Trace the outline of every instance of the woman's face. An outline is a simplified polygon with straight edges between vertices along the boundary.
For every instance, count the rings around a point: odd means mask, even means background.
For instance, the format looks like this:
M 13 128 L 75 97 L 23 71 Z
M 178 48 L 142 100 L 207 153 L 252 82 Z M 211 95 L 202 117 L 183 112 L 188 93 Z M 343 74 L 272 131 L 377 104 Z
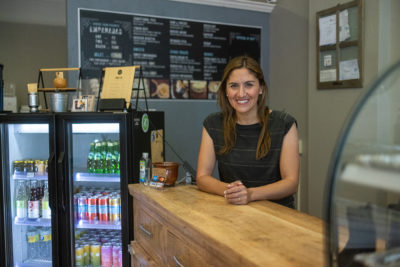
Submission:
M 227 80 L 226 87 L 226 92 L 228 100 L 231 105 L 235 110 L 238 116 L 243 115 L 252 115 L 257 116 L 257 100 L 259 96 L 262 92 L 259 82 L 258 78 L 251 72 L 247 68 L 234 69 Z

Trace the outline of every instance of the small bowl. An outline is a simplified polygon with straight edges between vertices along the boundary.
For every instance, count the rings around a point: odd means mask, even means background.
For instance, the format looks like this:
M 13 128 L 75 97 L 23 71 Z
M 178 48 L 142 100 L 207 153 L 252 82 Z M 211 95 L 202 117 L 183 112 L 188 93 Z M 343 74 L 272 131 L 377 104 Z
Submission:
M 162 168 L 166 169 L 166 177 L 165 186 L 174 186 L 178 176 L 178 169 L 180 164 L 176 162 L 156 162 L 152 164 L 154 165 L 153 166 L 157 168 Z

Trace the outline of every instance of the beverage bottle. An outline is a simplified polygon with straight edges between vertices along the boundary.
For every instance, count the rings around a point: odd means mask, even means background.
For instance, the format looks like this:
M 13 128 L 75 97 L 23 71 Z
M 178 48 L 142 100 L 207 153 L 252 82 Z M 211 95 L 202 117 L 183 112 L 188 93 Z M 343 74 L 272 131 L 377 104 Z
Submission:
M 113 144 L 112 154 L 112 173 L 117 173 L 117 169 L 119 169 L 117 161 L 117 155 L 118 153 L 117 148 L 118 150 L 117 146 L 117 142 L 115 141 L 111 143 Z
M 25 219 L 27 216 L 27 195 L 25 181 L 23 180 L 17 180 L 16 191 L 16 195 L 15 199 L 16 203 L 16 217 L 19 219 Z
M 42 199 L 42 218 L 49 219 L 51 219 L 51 210 L 49 206 L 49 198 L 48 185 L 48 181 L 45 181 L 44 184 L 44 191 Z
M 95 147 L 95 143 L 93 142 L 90 143 L 90 148 L 87 161 L 87 171 L 90 173 L 94 173 L 95 171 L 94 166 L 93 162 L 94 164 Z
M 46 260 L 51 260 L 51 239 L 52 241 L 51 234 L 51 230 L 48 228 L 42 228 L 39 232 L 40 239 L 39 246 L 39 250 L 40 254 L 39 255 L 41 259 Z
M 101 161 L 101 142 L 96 140 L 95 143 L 95 154 L 94 159 L 95 173 L 103 173 L 103 171 Z
M 115 150 L 116 158 L 116 167 L 115 165 L 116 173 L 119 174 L 120 174 L 120 145 L 119 141 L 116 141 L 116 146 Z
M 38 257 L 37 251 L 38 252 L 39 236 L 39 232 L 34 228 L 28 228 L 28 230 L 26 234 L 27 236 L 28 257 L 28 259 L 34 259 Z
M 30 187 L 29 192 L 30 190 L 28 201 L 28 219 L 38 219 L 40 210 L 39 209 L 39 205 L 37 182 L 36 180 L 31 180 Z
M 106 164 L 105 173 L 113 173 L 114 166 L 113 165 L 113 142 L 111 141 L 107 141 L 107 149 L 106 160 L 105 158 Z
M 103 172 L 101 173 L 107 173 L 106 159 L 107 153 L 107 141 L 102 141 L 101 146 L 101 164 Z
M 151 168 L 150 170 L 151 165 L 151 161 L 147 152 L 143 152 L 142 157 L 139 164 L 140 169 L 139 182 L 143 184 L 148 185 L 151 175 Z

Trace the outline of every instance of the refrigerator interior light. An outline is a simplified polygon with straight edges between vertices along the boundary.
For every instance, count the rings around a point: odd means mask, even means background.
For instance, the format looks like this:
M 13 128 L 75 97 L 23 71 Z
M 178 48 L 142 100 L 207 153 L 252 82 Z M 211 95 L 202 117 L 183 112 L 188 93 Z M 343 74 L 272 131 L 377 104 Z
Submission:
M 72 125 L 72 132 L 75 133 L 119 133 L 119 124 L 117 123 L 75 123 L 73 124 Z
M 48 133 L 49 131 L 49 125 L 47 124 L 16 124 L 14 127 L 15 133 Z

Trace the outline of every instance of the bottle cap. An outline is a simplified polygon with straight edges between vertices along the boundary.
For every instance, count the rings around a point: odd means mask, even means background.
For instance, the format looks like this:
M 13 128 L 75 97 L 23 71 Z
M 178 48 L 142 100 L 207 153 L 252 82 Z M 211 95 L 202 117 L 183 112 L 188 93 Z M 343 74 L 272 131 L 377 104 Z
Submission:
M 148 157 L 148 152 L 143 152 L 143 157 L 146 158 Z

